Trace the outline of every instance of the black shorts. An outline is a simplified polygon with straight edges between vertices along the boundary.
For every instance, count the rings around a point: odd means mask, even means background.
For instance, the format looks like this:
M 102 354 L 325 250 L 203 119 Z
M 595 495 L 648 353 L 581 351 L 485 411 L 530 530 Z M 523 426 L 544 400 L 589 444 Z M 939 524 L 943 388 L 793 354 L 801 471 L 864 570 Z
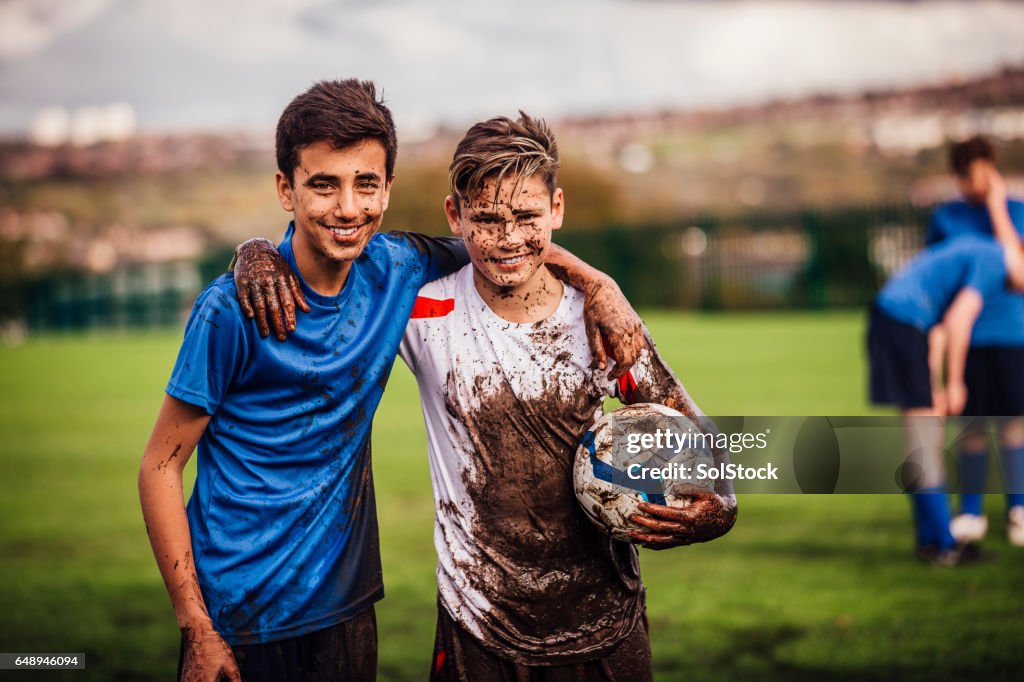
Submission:
M 969 349 L 965 367 L 965 381 L 968 393 L 966 406 L 963 412 L 963 416 L 1024 416 L 1024 347 L 995 347 L 973 347 Z
M 232 646 L 232 650 L 243 682 L 306 682 L 313 680 L 328 682 L 373 682 L 376 678 L 377 656 L 377 630 L 374 606 L 371 606 L 360 614 L 340 624 L 293 638 L 260 644 Z M 182 679 L 185 651 L 185 642 L 183 637 L 179 655 L 178 680 Z
M 894 320 L 873 305 L 869 315 L 868 338 L 868 353 L 870 368 L 870 398 L 872 403 L 884 405 L 894 405 L 902 409 L 932 407 L 931 379 L 928 364 L 928 338 L 926 333 L 910 325 Z
M 653 675 L 646 614 L 639 618 L 632 632 L 612 649 L 598 658 L 581 663 L 527 666 L 499 657 L 485 648 L 476 638 L 450 617 L 444 607 L 439 603 L 435 644 L 430 673 L 430 682 L 517 682 L 525 679 L 534 682 L 651 682 Z

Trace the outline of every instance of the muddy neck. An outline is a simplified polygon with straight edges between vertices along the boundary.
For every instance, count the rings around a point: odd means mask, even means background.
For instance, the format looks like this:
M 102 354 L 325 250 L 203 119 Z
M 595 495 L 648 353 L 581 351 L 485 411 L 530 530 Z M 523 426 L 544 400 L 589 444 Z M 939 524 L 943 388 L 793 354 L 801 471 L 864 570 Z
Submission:
M 485 303 L 500 318 L 511 323 L 527 323 L 538 322 L 548 318 L 558 309 L 563 295 L 563 285 L 543 264 L 528 281 L 516 286 L 501 286 L 493 282 L 475 268 L 473 274 L 475 288 Z

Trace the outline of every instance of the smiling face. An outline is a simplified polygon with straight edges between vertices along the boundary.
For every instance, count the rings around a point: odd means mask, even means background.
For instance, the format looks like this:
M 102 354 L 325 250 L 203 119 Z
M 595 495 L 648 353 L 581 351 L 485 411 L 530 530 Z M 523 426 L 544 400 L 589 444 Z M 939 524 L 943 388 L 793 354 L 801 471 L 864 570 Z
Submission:
M 459 205 L 453 196 L 447 197 L 445 204 L 446 215 L 453 233 L 463 237 L 475 270 L 477 281 L 498 289 L 511 290 L 531 282 L 546 259 L 551 243 L 552 231 L 560 228 L 563 220 L 564 202 L 561 188 L 550 193 L 542 177 L 535 175 L 521 179 L 517 176 L 507 176 L 498 187 L 496 179 L 489 179 L 464 203 Z
M 295 232 L 292 242 L 297 264 L 306 282 L 318 292 L 327 295 L 337 294 L 343 285 L 352 261 L 358 257 L 379 227 L 388 204 L 391 183 L 386 176 L 386 151 L 378 140 L 371 139 L 337 150 L 324 140 L 302 148 L 291 182 L 281 171 L 277 175 L 277 190 L 281 206 L 294 214 Z

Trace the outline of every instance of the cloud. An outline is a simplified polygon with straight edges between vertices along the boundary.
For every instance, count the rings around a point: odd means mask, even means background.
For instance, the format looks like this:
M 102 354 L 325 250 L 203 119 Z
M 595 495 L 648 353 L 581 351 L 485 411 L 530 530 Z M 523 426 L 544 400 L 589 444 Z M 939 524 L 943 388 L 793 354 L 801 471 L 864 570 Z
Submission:
M 79 28 L 86 24 L 109 7 L 114 0 L 74 0 L 70 2 L 59 0 L 7 0 L 0 4 L 0 58 L 34 53 L 47 48 L 61 35 Z
M 644 109 L 666 106 L 709 106 L 817 92 L 839 92 L 971 75 L 1024 59 L 1024 3 L 991 0 L 915 2 L 758 0 L 663 2 L 627 2 L 612 0 L 519 0 L 515 6 L 457 0 L 346 2 L 323 0 L 116 0 L 9 0 L 0 4 L 0 93 L 0 130 L 24 127 L 38 108 L 49 105 L 78 106 L 124 100 L 134 104 L 142 127 L 271 124 L 289 98 L 316 79 L 355 76 L 376 80 L 399 117 L 419 121 L 443 119 L 459 124 L 520 107 L 544 115 Z
M 286 56 L 293 56 L 305 50 L 321 51 L 330 41 L 318 33 L 307 18 L 338 4 L 327 0 L 200 0 L 175 0 L 171 2 L 141 1 L 147 5 L 147 13 L 155 15 L 162 29 L 176 41 L 195 50 L 236 61 L 262 63 Z
M 617 5 L 611 17 L 620 32 L 614 48 L 621 79 L 630 73 L 637 98 L 687 104 L 750 100 L 820 91 L 847 91 L 862 87 L 882 87 L 977 73 L 1024 59 L 1024 4 L 1001 2 L 744 2 Z

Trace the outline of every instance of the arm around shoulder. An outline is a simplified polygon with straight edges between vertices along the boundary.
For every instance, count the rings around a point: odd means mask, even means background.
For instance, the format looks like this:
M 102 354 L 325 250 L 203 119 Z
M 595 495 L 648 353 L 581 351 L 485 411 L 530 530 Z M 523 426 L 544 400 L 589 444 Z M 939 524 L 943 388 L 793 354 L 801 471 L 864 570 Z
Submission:
M 419 284 L 421 286 L 429 282 L 442 278 L 459 270 L 470 262 L 468 252 L 463 239 L 459 237 L 440 237 L 427 235 L 415 232 L 395 231 L 386 233 L 388 237 L 394 237 L 404 240 L 415 248 L 416 252 L 422 263 L 422 278 Z
M 642 322 L 616 283 L 612 278 L 587 264 L 563 248 L 553 244 L 545 264 L 558 279 L 584 292 L 584 314 L 588 340 L 595 367 L 605 369 L 609 354 L 616 363 L 607 376 L 611 379 L 620 379 L 633 366 L 646 343 L 646 337 Z
M 238 300 L 244 314 L 250 319 L 255 318 L 261 336 L 267 337 L 272 324 L 278 340 L 284 340 L 288 332 L 295 330 L 297 322 L 295 310 L 296 305 L 305 312 L 310 311 L 298 278 L 270 240 L 256 237 L 237 246 L 231 266 L 234 276 Z

